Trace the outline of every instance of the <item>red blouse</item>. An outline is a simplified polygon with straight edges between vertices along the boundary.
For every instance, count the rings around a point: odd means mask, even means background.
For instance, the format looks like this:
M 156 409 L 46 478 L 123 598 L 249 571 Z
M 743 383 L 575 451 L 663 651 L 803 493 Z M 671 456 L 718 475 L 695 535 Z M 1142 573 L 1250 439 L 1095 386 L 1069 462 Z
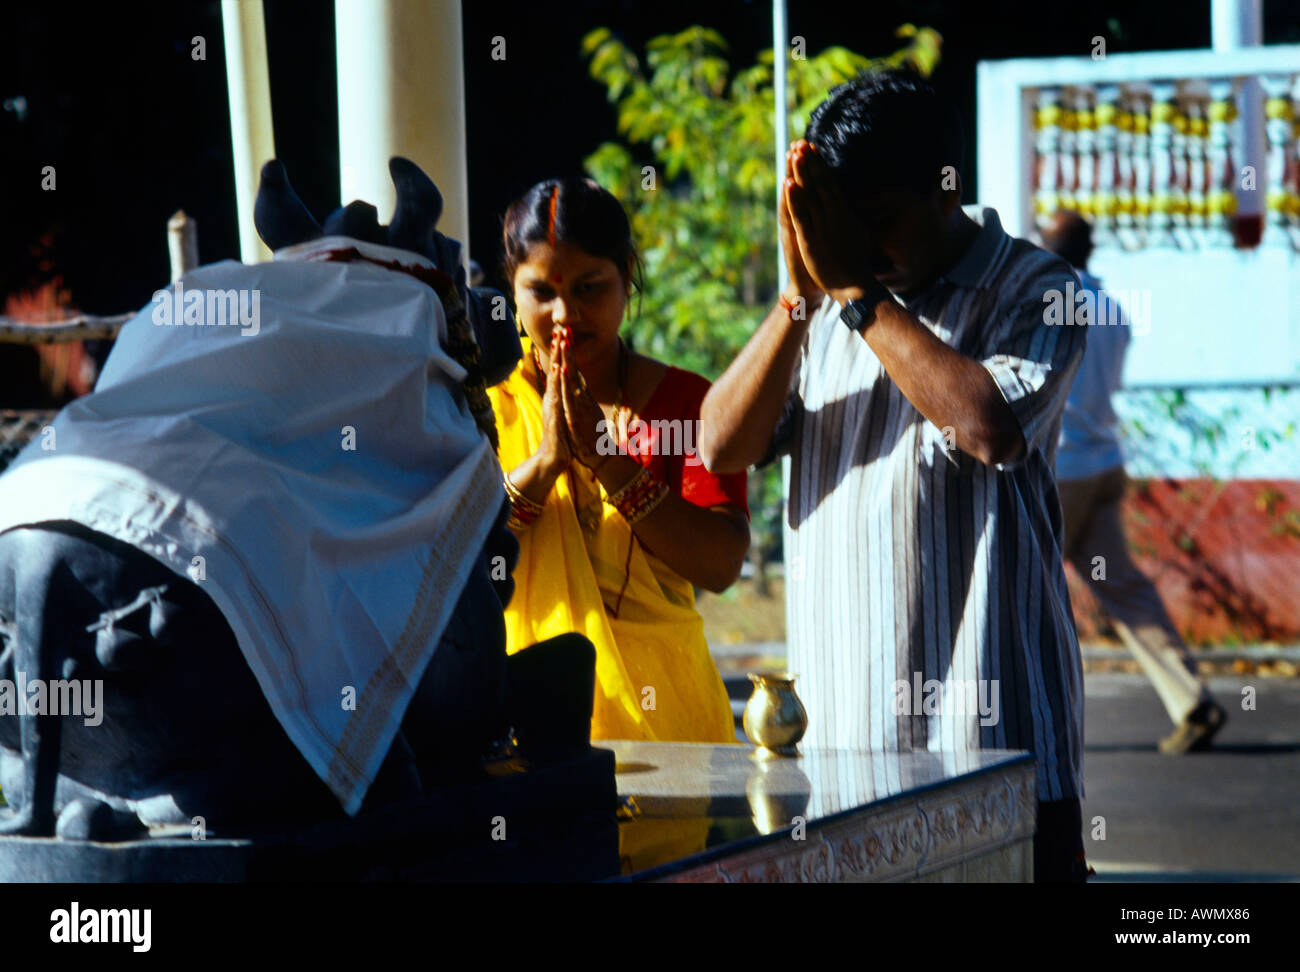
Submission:
M 712 383 L 698 374 L 670 366 L 642 410 L 628 421 L 628 428 L 619 430 L 619 447 L 669 486 L 678 495 L 695 505 L 705 508 L 721 505 L 736 505 L 747 513 L 747 472 L 719 476 L 707 471 L 697 453 L 700 406 Z

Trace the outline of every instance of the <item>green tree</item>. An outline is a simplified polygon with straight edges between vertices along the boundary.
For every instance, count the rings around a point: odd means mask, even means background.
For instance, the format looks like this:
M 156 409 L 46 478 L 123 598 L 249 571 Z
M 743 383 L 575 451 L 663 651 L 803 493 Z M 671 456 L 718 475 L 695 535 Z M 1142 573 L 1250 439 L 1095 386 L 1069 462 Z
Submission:
M 777 286 L 777 230 L 775 208 L 773 51 L 762 51 L 756 64 L 734 72 L 727 58 L 728 44 L 718 32 L 699 26 L 649 40 L 643 60 L 606 27 L 590 32 L 581 43 L 592 77 L 603 84 L 616 110 L 620 142 L 604 142 L 585 161 L 588 173 L 624 203 L 644 259 L 647 287 L 638 300 L 628 337 L 638 350 L 716 379 L 775 301 Z M 791 137 L 801 137 L 812 111 L 833 86 L 870 70 L 907 65 L 928 77 L 939 60 L 941 37 L 936 31 L 907 24 L 896 31 L 904 46 L 885 57 L 870 58 L 836 45 L 808 58 L 800 48 L 789 52 L 787 80 Z M 756 537 L 751 549 L 761 590 L 766 591 L 763 565 L 780 536 L 780 469 L 771 468 L 751 478 L 750 506 Z

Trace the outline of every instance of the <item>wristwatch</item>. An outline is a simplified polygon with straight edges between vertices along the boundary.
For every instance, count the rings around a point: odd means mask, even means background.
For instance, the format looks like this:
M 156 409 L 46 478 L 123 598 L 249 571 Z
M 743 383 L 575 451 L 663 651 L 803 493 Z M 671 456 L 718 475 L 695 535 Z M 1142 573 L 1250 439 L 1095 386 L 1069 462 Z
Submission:
M 878 304 L 892 296 L 888 290 L 873 277 L 864 297 L 848 301 L 841 307 L 840 318 L 849 329 L 862 334 L 875 321 L 875 311 Z

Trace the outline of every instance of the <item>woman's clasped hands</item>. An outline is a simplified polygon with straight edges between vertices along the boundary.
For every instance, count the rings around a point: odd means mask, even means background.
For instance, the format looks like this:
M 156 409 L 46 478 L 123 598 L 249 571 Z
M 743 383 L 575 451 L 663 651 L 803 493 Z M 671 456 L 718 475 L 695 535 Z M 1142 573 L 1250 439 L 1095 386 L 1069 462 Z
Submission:
M 600 444 L 607 434 L 606 417 L 588 388 L 576 364 L 570 356 L 571 336 L 569 329 L 561 324 L 553 328 L 550 350 L 550 366 L 542 405 L 543 439 L 540 451 L 547 470 L 559 474 L 573 458 L 594 471 L 609 457 L 600 451 Z M 612 434 L 606 441 L 617 439 Z

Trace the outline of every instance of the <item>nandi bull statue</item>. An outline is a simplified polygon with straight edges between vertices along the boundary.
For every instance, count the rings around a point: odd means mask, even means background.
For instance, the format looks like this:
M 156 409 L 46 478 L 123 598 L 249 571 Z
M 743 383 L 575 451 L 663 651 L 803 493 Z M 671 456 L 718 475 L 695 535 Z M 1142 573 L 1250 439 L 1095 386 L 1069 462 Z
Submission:
M 355 201 L 318 226 L 275 160 L 263 168 L 255 221 L 276 260 L 248 266 L 228 260 L 189 272 L 124 326 L 94 392 L 69 405 L 0 477 L 0 783 L 9 807 L 0 811 L 0 835 L 122 842 L 203 821 L 211 833 L 233 835 L 367 814 L 455 784 L 491 778 L 494 765 L 522 772 L 588 753 L 594 658 L 590 644 L 577 637 L 547 642 L 507 659 L 502 618 L 518 548 L 505 526 L 508 513 L 485 386 L 509 374 L 521 351 L 502 299 L 466 287 L 458 245 L 435 230 L 443 202 L 433 182 L 411 161 L 392 159 L 396 214 L 382 227 L 373 206 Z

